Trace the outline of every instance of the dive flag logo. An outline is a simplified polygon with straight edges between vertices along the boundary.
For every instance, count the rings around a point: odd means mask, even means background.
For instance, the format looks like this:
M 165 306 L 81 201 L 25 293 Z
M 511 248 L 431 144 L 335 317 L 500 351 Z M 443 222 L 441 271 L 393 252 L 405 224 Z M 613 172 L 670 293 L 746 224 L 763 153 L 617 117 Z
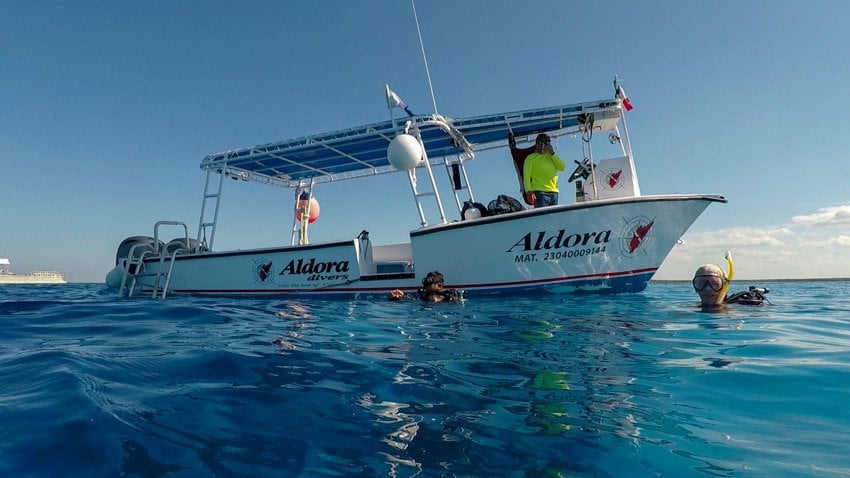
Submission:
M 622 174 L 622 169 L 612 171 L 607 175 L 608 183 L 609 188 L 614 189 L 617 187 L 620 182 L 620 178 Z
M 273 261 L 265 259 L 259 259 L 254 261 L 253 268 L 253 273 L 254 279 L 256 283 L 266 283 L 270 278 L 272 274 Z
M 644 250 L 652 241 L 652 231 L 654 224 L 654 218 L 649 218 L 645 216 L 638 216 L 628 220 L 620 233 L 620 247 L 625 256 L 629 257 L 633 257 L 638 253 Z
M 652 221 L 647 224 L 637 227 L 634 232 L 629 244 L 629 252 L 632 253 L 639 247 L 644 240 L 651 229 L 655 221 Z

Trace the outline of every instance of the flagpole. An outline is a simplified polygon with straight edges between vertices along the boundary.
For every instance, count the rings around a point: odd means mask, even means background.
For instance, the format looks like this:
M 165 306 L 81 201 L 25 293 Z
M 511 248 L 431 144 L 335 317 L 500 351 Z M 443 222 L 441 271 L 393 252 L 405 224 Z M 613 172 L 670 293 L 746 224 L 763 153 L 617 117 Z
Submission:
M 615 97 L 620 100 L 621 108 L 621 115 L 623 130 L 623 136 L 621 139 L 621 144 L 625 139 L 626 153 L 628 158 L 629 166 L 632 172 L 632 182 L 635 189 L 635 193 L 638 197 L 640 194 L 639 183 L 637 182 L 637 178 L 631 142 L 626 119 L 628 109 L 623 106 L 623 98 L 625 98 L 625 94 L 621 87 L 620 87 L 618 78 L 615 74 Z
M 390 103 L 391 91 L 388 84 L 385 84 L 385 95 L 392 125 L 394 129 L 396 127 L 396 123 L 393 112 L 393 107 Z
M 630 161 L 632 161 L 633 155 L 630 138 L 628 131 L 627 123 L 626 119 L 626 115 L 625 111 L 622 115 L 623 128 L 627 142 L 628 154 L 630 158 Z
M 619 100 L 621 107 L 621 115 L 623 126 L 624 136 L 626 140 L 627 152 L 631 162 L 633 162 L 633 155 L 630 138 L 627 125 L 626 117 L 627 109 L 624 105 L 625 94 L 620 85 L 618 76 L 616 74 L 614 79 L 615 93 L 615 98 Z

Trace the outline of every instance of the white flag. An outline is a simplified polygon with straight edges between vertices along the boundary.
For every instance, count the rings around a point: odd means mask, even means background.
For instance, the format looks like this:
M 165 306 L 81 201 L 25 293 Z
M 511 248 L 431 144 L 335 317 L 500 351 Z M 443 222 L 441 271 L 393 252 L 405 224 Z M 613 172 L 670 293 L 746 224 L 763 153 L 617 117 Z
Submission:
M 414 116 L 407 106 L 395 92 L 390 89 L 388 85 L 385 84 L 386 97 L 388 106 L 391 109 L 395 107 L 402 109 L 410 116 Z

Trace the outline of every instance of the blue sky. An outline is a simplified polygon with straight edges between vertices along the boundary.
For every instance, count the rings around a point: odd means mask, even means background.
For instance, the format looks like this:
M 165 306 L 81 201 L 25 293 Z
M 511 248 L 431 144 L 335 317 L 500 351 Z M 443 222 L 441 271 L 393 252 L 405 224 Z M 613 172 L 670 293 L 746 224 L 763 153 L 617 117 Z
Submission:
M 433 110 L 409 1 L 214 1 L 0 1 L 0 160 L 3 193 L 0 197 L 0 255 L 11 256 L 15 272 L 58 269 L 72 282 L 100 282 L 113 264 L 118 242 L 130 235 L 152 235 L 156 220 L 183 220 L 196 234 L 204 177 L 197 165 L 206 154 L 388 119 L 383 89 L 387 82 L 417 114 Z M 850 3 L 841 1 L 594 2 L 418 1 L 417 8 L 439 113 L 459 117 L 612 97 L 612 77 L 618 74 L 635 107 L 627 118 L 643 194 L 716 192 L 730 199 L 727 205 L 711 205 L 669 256 L 656 278 L 685 279 L 703 262 L 723 263 L 723 251 L 733 250 L 739 278 L 850 277 L 850 195 L 846 120 L 850 74 Z M 402 242 L 419 221 L 403 175 L 387 176 L 315 189 L 323 214 L 310 230 L 313 242 L 352 237 L 367 228 L 376 243 Z M 215 249 L 262 247 L 290 243 L 293 192 L 233 182 L 225 191 Z M 515 180 L 507 158 L 487 152 L 469 165 L 475 196 L 484 203 L 499 194 L 515 194 Z M 575 159 L 564 144 L 558 146 L 568 164 Z

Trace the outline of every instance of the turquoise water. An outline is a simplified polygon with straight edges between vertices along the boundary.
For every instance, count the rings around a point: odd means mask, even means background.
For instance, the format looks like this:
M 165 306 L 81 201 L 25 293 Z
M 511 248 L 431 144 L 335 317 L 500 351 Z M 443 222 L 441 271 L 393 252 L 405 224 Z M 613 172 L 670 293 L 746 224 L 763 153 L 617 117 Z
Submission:
M 99 284 L 0 287 L 0 384 L 0 476 L 129 476 L 152 477 L 239 476 L 850 476 L 850 281 L 807 282 L 765 282 L 773 306 L 733 306 L 722 312 L 701 312 L 688 283 L 654 283 L 642 294 L 470 300 L 463 303 L 426 304 L 421 302 L 236 300 L 188 297 L 120 299 Z M 751 285 L 736 281 L 733 291 Z

